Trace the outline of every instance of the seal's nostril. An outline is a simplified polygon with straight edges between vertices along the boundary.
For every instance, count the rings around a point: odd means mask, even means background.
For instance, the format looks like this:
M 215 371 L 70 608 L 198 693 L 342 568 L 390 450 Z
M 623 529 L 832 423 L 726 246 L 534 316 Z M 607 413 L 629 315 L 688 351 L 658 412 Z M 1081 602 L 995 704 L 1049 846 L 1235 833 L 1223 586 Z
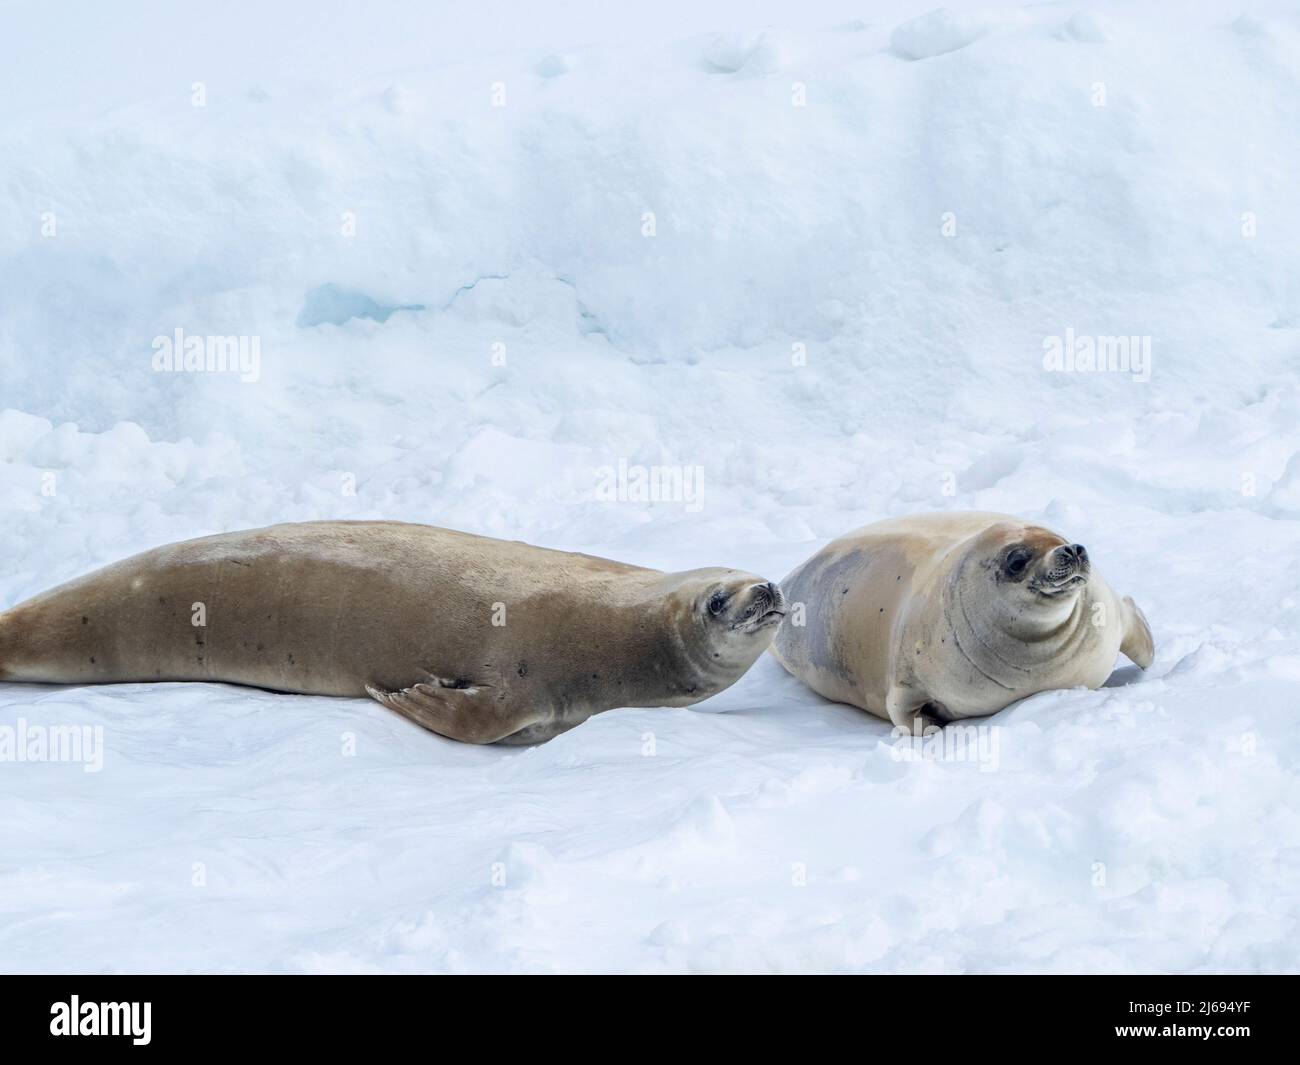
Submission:
M 1072 548 L 1076 556 L 1081 560 L 1087 557 L 1087 552 L 1085 547 L 1080 544 L 1073 544 Z

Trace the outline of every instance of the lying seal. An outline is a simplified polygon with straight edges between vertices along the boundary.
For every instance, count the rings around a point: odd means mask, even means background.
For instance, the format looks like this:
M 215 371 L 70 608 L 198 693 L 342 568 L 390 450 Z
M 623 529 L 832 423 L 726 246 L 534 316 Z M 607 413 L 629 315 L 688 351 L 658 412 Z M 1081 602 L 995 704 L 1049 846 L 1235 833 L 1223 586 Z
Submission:
M 372 697 L 438 734 L 467 742 L 539 743 L 604 710 L 622 706 L 686 706 L 733 685 L 770 643 L 785 606 L 778 588 L 760 578 L 726 568 L 670 573 L 426 526 L 393 522 L 318 522 L 224 534 L 155 549 L 63 585 L 0 614 L 0 680 L 80 684 L 137 681 L 224 681 L 286 692 Z
M 855 705 L 910 729 L 918 712 L 942 721 L 991 714 L 1021 698 L 1047 689 L 1100 686 L 1109 676 L 1121 651 L 1145 670 L 1154 659 L 1152 636 L 1143 614 L 1129 597 L 1118 598 L 1092 567 L 1085 549 L 1044 528 L 999 514 L 962 512 L 920 515 L 874 523 L 834 541 L 796 569 L 782 584 L 793 615 L 779 630 L 772 652 L 787 670 L 827 698 Z

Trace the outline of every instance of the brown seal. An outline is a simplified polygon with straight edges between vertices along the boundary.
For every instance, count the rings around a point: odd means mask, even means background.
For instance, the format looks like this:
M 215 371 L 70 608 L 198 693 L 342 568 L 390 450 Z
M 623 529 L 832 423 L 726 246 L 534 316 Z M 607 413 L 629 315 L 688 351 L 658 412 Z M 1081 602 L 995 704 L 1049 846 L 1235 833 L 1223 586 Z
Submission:
M 436 733 L 467 742 L 539 743 L 604 710 L 624 706 L 686 706 L 733 685 L 767 647 L 784 612 L 776 585 L 730 568 L 667 573 L 597 558 L 420 525 L 394 522 L 316 522 L 229 533 L 157 548 L 67 583 L 0 614 L 0 680 L 76 684 L 153 681 L 224 681 L 285 692 L 374 698 Z

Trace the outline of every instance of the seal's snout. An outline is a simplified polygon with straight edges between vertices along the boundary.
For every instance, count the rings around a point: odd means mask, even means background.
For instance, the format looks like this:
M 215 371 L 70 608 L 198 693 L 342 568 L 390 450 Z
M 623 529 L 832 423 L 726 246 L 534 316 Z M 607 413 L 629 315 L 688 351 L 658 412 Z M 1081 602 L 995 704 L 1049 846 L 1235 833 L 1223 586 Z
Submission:
M 1086 548 L 1080 544 L 1067 544 L 1056 547 L 1049 555 L 1047 571 L 1044 577 L 1047 583 L 1056 586 L 1067 584 L 1073 585 L 1083 583 L 1087 579 L 1090 569 L 1090 561 Z
M 779 622 L 785 612 L 785 598 L 779 587 L 775 583 L 768 581 L 752 585 L 748 590 L 749 603 L 741 623 L 758 627 Z
M 1086 548 L 1080 544 L 1059 546 L 1054 552 L 1055 556 L 1054 563 L 1058 566 L 1073 568 L 1082 568 L 1088 564 L 1088 556 Z
M 771 581 L 755 585 L 751 590 L 757 612 L 764 613 L 774 609 L 784 611 L 784 597 L 778 586 Z

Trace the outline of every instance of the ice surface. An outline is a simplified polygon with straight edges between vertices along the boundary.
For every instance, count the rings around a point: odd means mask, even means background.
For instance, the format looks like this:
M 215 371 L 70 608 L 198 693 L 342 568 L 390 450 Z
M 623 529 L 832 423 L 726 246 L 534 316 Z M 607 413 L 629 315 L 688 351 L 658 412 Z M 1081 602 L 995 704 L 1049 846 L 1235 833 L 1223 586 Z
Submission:
M 944 507 L 1013 511 L 1083 541 L 1112 586 L 1141 604 L 1156 634 L 1157 662 L 1145 675 L 1123 662 L 1103 690 L 1045 693 L 996 716 L 996 762 L 904 757 L 884 724 L 811 695 L 766 658 L 728 693 L 692 710 L 614 710 L 536 750 L 484 750 L 441 741 L 367 701 L 313 699 L 202 685 L 58 689 L 0 685 L 0 723 L 103 726 L 103 766 L 0 762 L 0 970 L 1293 971 L 1300 968 L 1300 259 L 1300 21 L 1292 6 L 1242 3 L 980 7 L 824 4 L 747 15 L 747 5 L 676 4 L 664 21 L 546 25 L 532 12 L 474 41 L 387 4 L 360 40 L 336 27 L 269 61 L 293 20 L 271 13 L 243 54 L 221 31 L 157 37 L 157 64 L 127 62 L 122 28 L 105 29 L 99 62 L 43 74 L 62 32 L 33 20 L 3 37 L 0 137 L 0 607 L 144 547 L 191 536 L 294 519 L 381 517 L 423 521 L 672 569 L 724 563 L 779 578 L 833 535 L 882 517 Z M 259 374 L 154 372 L 155 338 L 184 334 L 259 338 Z M 1045 372 L 1046 337 L 1150 337 L 1150 381 L 1131 373 Z M 619 463 L 703 468 L 703 505 L 605 501 L 599 471 Z M 98 25 L 88 12 L 66 32 L 84 56 Z

